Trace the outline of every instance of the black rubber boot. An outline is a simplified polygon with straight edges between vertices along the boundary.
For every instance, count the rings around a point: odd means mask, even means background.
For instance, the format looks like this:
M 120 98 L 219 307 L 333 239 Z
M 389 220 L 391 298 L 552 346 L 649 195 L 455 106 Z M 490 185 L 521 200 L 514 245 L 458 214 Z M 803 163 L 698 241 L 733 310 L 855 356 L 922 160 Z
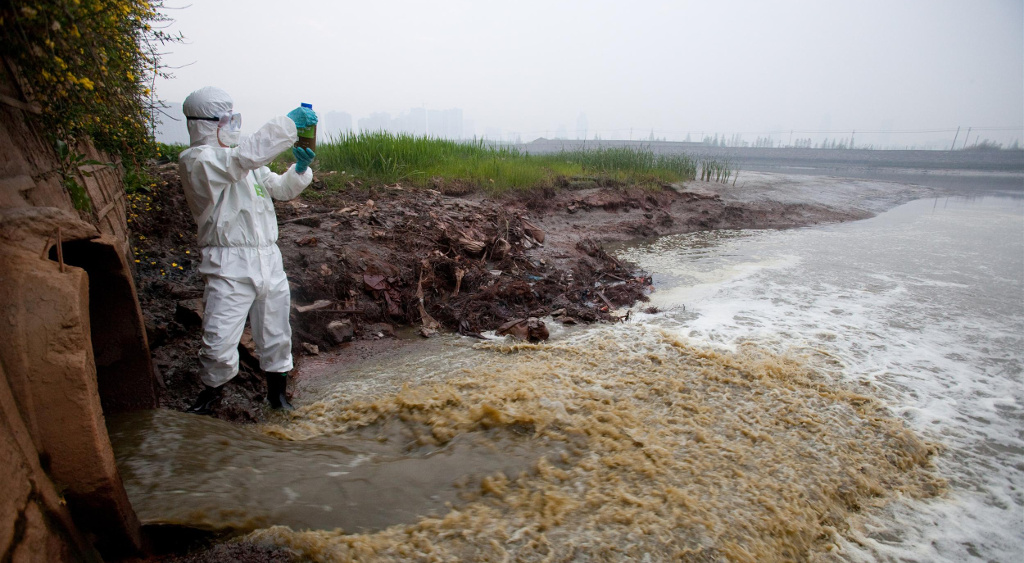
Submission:
M 287 373 L 280 373 L 266 372 L 265 376 L 267 387 L 267 399 L 273 409 L 278 409 L 288 411 L 294 410 L 294 408 L 289 402 L 286 394 L 287 380 Z
M 221 388 L 217 388 L 208 386 L 204 386 L 204 388 L 199 395 L 191 407 L 186 411 L 189 413 L 203 415 L 208 415 L 212 414 L 212 407 L 221 399 Z

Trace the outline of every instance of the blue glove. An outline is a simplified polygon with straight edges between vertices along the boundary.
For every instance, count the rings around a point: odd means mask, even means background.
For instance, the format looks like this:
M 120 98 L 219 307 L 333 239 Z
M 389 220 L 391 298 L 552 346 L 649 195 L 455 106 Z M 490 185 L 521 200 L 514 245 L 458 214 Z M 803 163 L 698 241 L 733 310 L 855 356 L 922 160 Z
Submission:
M 299 129 L 312 126 L 317 124 L 318 120 L 316 113 L 310 108 L 300 107 L 293 110 L 287 114 L 287 117 L 293 120 Z
M 315 154 L 311 149 L 300 147 L 293 147 L 293 153 L 296 159 L 295 170 L 296 174 L 303 174 L 308 168 L 310 164 L 315 158 Z

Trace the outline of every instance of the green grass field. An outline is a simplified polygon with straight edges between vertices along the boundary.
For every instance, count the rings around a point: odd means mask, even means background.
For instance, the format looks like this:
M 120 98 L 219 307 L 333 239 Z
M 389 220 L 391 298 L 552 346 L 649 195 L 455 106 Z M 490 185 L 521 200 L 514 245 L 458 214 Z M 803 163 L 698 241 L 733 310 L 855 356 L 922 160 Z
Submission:
M 527 190 L 558 185 L 562 180 L 649 187 L 694 180 L 700 175 L 702 179 L 725 181 L 731 172 L 729 163 L 705 159 L 699 161 L 688 155 L 659 155 L 646 148 L 600 148 L 565 151 L 552 154 L 531 155 L 514 148 L 477 141 L 469 142 L 382 132 L 341 135 L 318 144 L 313 169 L 318 172 L 336 172 L 325 176 L 330 190 L 342 189 L 350 180 L 372 184 L 390 184 L 398 182 L 419 187 L 431 187 L 456 182 L 494 195 L 513 190 Z M 287 150 L 271 167 L 280 172 L 294 159 Z
M 354 178 L 373 183 L 404 183 L 422 187 L 432 186 L 436 179 L 467 183 L 492 194 L 513 190 L 524 190 L 555 185 L 558 178 L 600 180 L 612 180 L 627 185 L 656 186 L 695 179 L 703 163 L 687 155 L 657 155 L 648 149 L 620 148 L 603 148 L 567 151 L 553 154 L 531 155 L 513 148 L 481 142 L 466 142 L 382 132 L 343 135 L 317 146 L 316 170 L 343 172 L 342 179 Z M 721 169 L 729 168 L 726 163 L 714 163 Z

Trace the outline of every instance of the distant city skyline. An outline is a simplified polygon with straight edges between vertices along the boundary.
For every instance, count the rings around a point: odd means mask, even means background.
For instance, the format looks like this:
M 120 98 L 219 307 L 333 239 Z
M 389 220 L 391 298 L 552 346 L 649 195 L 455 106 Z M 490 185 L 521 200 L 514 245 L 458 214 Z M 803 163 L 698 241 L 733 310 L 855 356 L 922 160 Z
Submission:
M 509 143 L 525 143 L 541 138 L 571 140 L 631 140 L 693 142 L 718 146 L 745 147 L 859 148 L 894 149 L 908 148 L 927 149 L 960 149 L 986 142 L 994 143 L 1007 148 L 1021 145 L 1024 141 L 1016 136 L 1006 137 L 1006 127 L 969 127 L 923 130 L 897 130 L 883 122 L 883 129 L 847 130 L 830 130 L 827 116 L 823 119 L 819 129 L 812 130 L 786 129 L 780 126 L 771 130 L 757 131 L 672 130 L 656 128 L 589 129 L 587 113 L 580 111 L 575 118 L 575 129 L 572 134 L 565 123 L 540 131 L 508 130 L 489 125 L 477 130 L 475 120 L 466 118 L 461 107 L 438 110 L 422 107 L 413 107 L 394 116 L 388 111 L 375 111 L 364 117 L 356 117 L 344 110 L 319 110 L 318 138 L 323 142 L 346 133 L 378 131 L 461 140 L 481 139 Z M 188 144 L 188 136 L 179 102 L 169 102 L 157 131 L 157 140 L 165 143 Z M 254 130 L 262 123 L 249 121 L 243 112 L 243 134 Z

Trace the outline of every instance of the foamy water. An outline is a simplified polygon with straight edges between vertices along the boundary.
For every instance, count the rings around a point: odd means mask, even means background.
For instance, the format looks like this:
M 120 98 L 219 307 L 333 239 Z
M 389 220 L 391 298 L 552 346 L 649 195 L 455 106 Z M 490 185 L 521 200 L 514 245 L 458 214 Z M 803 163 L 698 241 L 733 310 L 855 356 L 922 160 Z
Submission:
M 255 530 L 248 538 L 285 545 L 314 561 L 381 560 L 779 561 L 800 560 L 1018 560 L 1021 542 L 1021 458 L 1024 231 L 1020 201 L 1000 200 L 915 202 L 866 222 L 796 231 L 699 233 L 617 251 L 655 274 L 657 315 L 634 313 L 631 323 L 573 328 L 550 322 L 551 340 L 535 345 L 444 336 L 405 354 L 343 367 L 297 397 L 298 412 L 264 427 L 237 428 L 200 417 L 161 412 L 124 419 L 111 433 L 130 497 L 143 522 Z
M 1024 205 L 1020 199 L 988 197 L 918 200 L 863 222 L 790 231 L 697 233 L 621 250 L 618 254 L 652 271 L 661 290 L 652 297 L 663 314 L 638 316 L 634 322 L 664 326 L 696 343 L 733 349 L 746 341 L 775 351 L 812 350 L 837 358 L 842 378 L 869 382 L 879 389 L 891 410 L 924 436 L 946 446 L 936 462 L 939 473 L 950 480 L 950 491 L 942 498 L 894 503 L 864 522 L 840 543 L 842 558 L 856 560 L 962 561 L 967 560 L 1020 561 L 1024 556 L 1024 312 Z

